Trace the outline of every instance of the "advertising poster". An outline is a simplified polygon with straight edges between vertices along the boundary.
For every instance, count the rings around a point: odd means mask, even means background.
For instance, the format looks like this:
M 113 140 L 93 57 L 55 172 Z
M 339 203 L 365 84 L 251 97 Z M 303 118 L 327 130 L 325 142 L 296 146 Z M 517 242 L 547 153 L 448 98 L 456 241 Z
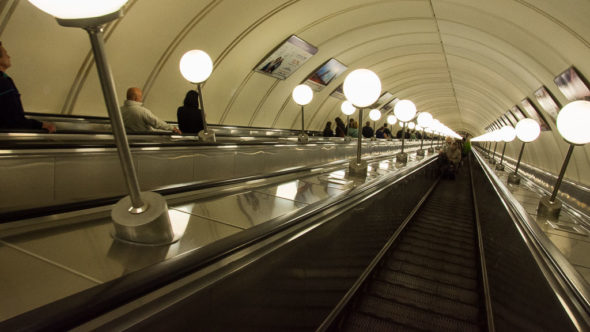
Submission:
M 517 105 L 514 105 L 510 110 L 510 111 L 514 117 L 515 115 L 516 121 L 517 119 L 516 123 L 521 120 L 527 117 Z
M 299 38 L 293 35 L 289 38 L 277 48 L 270 53 L 263 61 L 258 64 L 255 70 L 258 72 L 283 80 L 287 78 L 300 67 L 312 56 L 317 53 L 318 49 Z
M 514 127 L 519 120 L 516 117 L 512 112 L 511 110 L 510 110 L 505 113 L 505 116 L 509 121 L 512 125 Z
M 312 73 L 306 81 L 305 84 L 309 85 L 315 92 L 319 92 L 333 80 L 347 70 L 347 66 L 344 65 L 335 59 L 332 58 L 325 63 Z
M 555 83 L 563 94 L 567 99 L 572 101 L 576 100 L 583 99 L 590 97 L 590 89 L 586 83 L 586 81 L 578 71 L 572 66 L 553 79 Z
M 551 129 L 547 122 L 543 116 L 530 101 L 527 97 L 521 101 L 521 104 L 525 111 L 529 116 L 531 118 L 538 122 L 541 128 L 541 131 L 550 131 Z
M 383 106 L 381 108 L 382 114 L 386 114 L 390 112 L 393 112 L 393 109 L 395 105 L 399 100 L 399 98 L 395 98 Z
M 390 94 L 392 93 L 386 91 L 380 96 L 378 100 L 374 103 L 373 108 L 378 108 L 381 106 L 383 106 L 389 101 L 393 98 L 393 94 Z
M 545 111 L 549 114 L 552 119 L 554 123 L 556 123 L 557 115 L 561 107 L 556 100 L 551 94 L 545 87 L 546 86 L 542 86 L 534 92 L 535 97 L 537 101 Z
M 331 96 L 338 99 L 342 100 L 346 100 L 346 98 L 343 92 L 343 84 L 341 84 L 329 95 Z

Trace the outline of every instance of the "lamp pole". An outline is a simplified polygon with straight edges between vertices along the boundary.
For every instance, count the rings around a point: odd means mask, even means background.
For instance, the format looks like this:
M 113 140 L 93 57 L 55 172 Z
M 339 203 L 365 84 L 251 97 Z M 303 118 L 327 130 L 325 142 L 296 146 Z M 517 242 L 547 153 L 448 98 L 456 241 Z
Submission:
M 490 161 L 491 164 L 495 164 L 496 162 L 495 158 L 495 154 L 497 147 L 498 142 L 496 141 L 495 141 L 493 153 L 491 158 Z
M 506 148 L 507 142 L 504 142 L 504 146 L 503 146 L 501 158 L 500 163 L 496 165 L 496 170 L 504 170 L 503 160 Z

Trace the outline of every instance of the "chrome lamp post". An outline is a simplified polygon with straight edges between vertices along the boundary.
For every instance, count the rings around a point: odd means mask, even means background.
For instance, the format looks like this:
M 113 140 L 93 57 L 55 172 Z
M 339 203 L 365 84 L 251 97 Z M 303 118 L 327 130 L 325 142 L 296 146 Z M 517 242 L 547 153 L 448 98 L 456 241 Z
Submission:
M 350 101 L 346 100 L 341 104 L 341 109 L 342 113 L 346 115 L 347 119 L 346 124 L 348 125 L 350 117 L 355 111 L 356 109 L 353 104 Z M 344 142 L 350 142 L 351 138 L 348 134 L 348 132 L 345 132 Z
M 359 114 L 358 121 L 360 125 L 362 122 L 362 116 L 363 108 L 372 105 L 379 97 L 381 93 L 381 83 L 379 78 L 373 71 L 366 69 L 357 69 L 348 74 L 343 83 L 343 91 L 346 97 L 355 107 L 359 109 Z M 357 154 L 356 159 L 351 160 L 349 166 L 349 174 L 353 176 L 365 177 L 367 173 L 367 165 L 366 161 L 361 160 L 361 136 L 360 131 L 357 138 Z
M 313 91 L 307 84 L 302 84 L 297 86 L 293 89 L 292 96 L 293 100 L 299 105 L 301 106 L 301 131 L 298 137 L 298 142 L 302 144 L 306 144 L 309 140 L 309 136 L 305 133 L 304 124 L 304 106 L 310 103 L 313 98 Z
M 180 72 L 185 79 L 196 86 L 199 97 L 199 106 L 203 123 L 203 129 L 198 134 L 199 140 L 206 142 L 216 142 L 215 132 L 208 130 L 207 122 L 205 116 L 203 97 L 201 86 L 209 77 L 213 69 L 213 64 L 208 54 L 201 50 L 192 50 L 185 53 L 181 58 L 179 65 Z
M 514 128 L 510 126 L 505 126 L 500 129 L 500 135 L 504 143 L 504 144 L 500 161 L 496 166 L 496 170 L 503 171 L 504 169 L 503 161 L 505 153 L 507 143 L 512 142 L 516 137 L 516 132 Z
M 393 126 L 397 121 L 397 117 L 396 119 L 395 115 L 388 115 L 387 118 L 387 122 L 391 127 L 393 131 Z M 388 136 L 388 141 L 391 141 L 393 133 L 392 132 L 389 138 Z
M 422 129 L 421 143 L 420 148 L 417 152 L 417 156 L 419 156 L 424 157 L 425 153 L 425 151 L 423 148 L 423 144 L 425 133 L 426 128 L 428 128 L 431 124 L 433 120 L 433 118 L 431 114 L 427 112 L 420 112 L 418 115 L 417 120 L 418 124 Z
M 394 109 L 394 113 L 398 120 L 403 123 L 402 130 L 402 141 L 401 152 L 396 155 L 396 165 L 401 166 L 406 166 L 408 158 L 407 153 L 404 152 L 405 138 L 405 133 L 407 122 L 414 118 L 416 111 L 416 106 L 412 101 L 408 100 L 400 100 L 395 104 Z
M 526 143 L 532 142 L 539 137 L 540 131 L 540 126 L 534 119 L 526 118 L 519 121 L 516 126 L 516 135 L 522 142 L 522 144 L 517 162 L 514 173 L 509 174 L 507 182 L 510 184 L 516 185 L 520 185 L 520 178 L 518 175 L 518 171 L 521 160 Z
M 492 136 L 491 138 L 493 142 L 494 140 L 494 147 L 493 151 L 492 156 L 489 160 L 490 164 L 494 165 L 495 163 L 496 165 L 495 155 L 497 148 L 498 142 L 502 141 L 502 137 L 500 136 L 500 132 L 499 130 L 492 132 Z
M 58 23 L 65 27 L 75 27 L 84 29 L 89 35 L 98 74 L 105 102 L 109 116 L 121 166 L 125 179 L 129 195 L 118 201 L 114 206 L 111 212 L 111 216 L 115 230 L 114 236 L 116 239 L 137 244 L 156 245 L 170 244 L 176 240 L 169 217 L 166 200 L 159 194 L 151 192 L 141 192 L 117 100 L 113 76 L 105 54 L 103 31 L 105 24 L 123 16 L 122 8 L 128 0 L 109 0 L 97 1 L 85 0 L 73 1 L 55 0 L 51 1 L 35 0 L 28 0 L 35 6 L 56 18 Z
M 590 143 L 590 132 L 588 129 L 590 126 L 590 101 L 578 100 L 570 103 L 562 108 L 557 117 L 557 127 L 559 132 L 562 136 L 570 145 L 552 193 L 550 196 L 546 196 L 541 199 L 538 206 L 537 215 L 544 217 L 552 221 L 557 221 L 561 210 L 562 204 L 557 198 L 557 194 L 575 146 Z

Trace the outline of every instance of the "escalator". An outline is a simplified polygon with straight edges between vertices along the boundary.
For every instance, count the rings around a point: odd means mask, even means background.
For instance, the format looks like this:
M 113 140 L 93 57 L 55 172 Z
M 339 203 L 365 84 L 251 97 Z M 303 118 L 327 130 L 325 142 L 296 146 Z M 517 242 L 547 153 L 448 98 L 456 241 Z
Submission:
M 480 268 L 476 229 L 469 173 L 463 171 L 458 173 L 457 180 L 442 180 L 394 243 L 348 306 L 346 315 L 341 316 L 336 329 L 345 331 L 406 330 L 478 331 L 485 329 L 485 312 L 483 288 L 480 279 Z

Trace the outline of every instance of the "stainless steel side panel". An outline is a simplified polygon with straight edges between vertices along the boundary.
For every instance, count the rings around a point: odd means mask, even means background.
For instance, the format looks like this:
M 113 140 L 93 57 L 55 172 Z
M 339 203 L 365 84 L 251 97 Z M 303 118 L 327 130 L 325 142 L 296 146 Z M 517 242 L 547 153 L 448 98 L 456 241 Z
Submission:
M 32 205 L 40 205 L 54 200 L 54 158 L 38 157 L 33 156 L 16 159 L 0 159 L 0 209 L 11 207 L 18 208 L 25 208 Z

